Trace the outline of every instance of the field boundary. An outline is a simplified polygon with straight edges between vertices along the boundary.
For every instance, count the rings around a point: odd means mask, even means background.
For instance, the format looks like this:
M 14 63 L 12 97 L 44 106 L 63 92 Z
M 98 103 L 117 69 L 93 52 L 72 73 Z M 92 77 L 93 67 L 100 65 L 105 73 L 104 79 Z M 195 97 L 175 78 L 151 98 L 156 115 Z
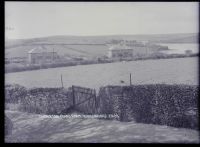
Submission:
M 118 121 L 135 121 L 141 123 L 148 123 L 165 125 L 177 127 L 181 127 L 195 129 L 199 129 L 198 122 L 198 104 L 199 86 L 183 85 L 179 85 L 153 84 L 151 85 L 143 85 L 121 86 L 109 86 L 101 87 L 99 92 L 97 95 L 95 90 L 93 89 L 77 86 L 73 86 L 67 89 L 63 88 L 41 88 L 27 89 L 19 85 L 6 85 L 5 90 L 6 94 L 5 101 L 9 103 L 20 103 L 20 110 L 27 112 L 43 114 L 56 115 L 68 114 L 74 111 L 78 111 L 83 114 L 107 114 L 108 116 L 111 114 L 117 114 L 119 117 Z M 110 119 L 109 117 L 106 119 Z

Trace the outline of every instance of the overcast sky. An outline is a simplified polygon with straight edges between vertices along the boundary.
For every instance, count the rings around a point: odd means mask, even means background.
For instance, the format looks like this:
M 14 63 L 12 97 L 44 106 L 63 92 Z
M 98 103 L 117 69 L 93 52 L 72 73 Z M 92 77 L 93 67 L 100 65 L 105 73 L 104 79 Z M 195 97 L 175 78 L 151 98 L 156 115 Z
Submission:
M 124 34 L 158 34 L 181 33 L 198 33 L 198 2 L 125 2 L 108 2 L 61 2 L 5 2 L 5 32 L 6 38 L 12 39 L 29 38 L 57 35 L 80 35 L 84 36 Z

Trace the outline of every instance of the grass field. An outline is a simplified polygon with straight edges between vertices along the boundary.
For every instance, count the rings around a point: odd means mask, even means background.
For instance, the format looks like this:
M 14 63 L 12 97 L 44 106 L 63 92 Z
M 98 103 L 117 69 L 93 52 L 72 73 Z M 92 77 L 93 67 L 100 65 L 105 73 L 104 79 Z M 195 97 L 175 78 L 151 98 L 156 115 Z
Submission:
M 140 61 L 122 62 L 110 63 L 106 64 L 84 65 L 68 67 L 55 68 L 21 72 L 15 73 L 9 73 L 5 74 L 5 84 L 11 84 L 16 83 L 25 86 L 29 88 L 34 87 L 61 87 L 61 73 L 63 78 L 64 87 L 69 87 L 72 85 L 77 85 L 97 89 L 102 86 L 109 85 L 119 85 L 121 80 L 125 82 L 123 85 L 129 85 L 129 74 L 132 73 L 132 84 L 152 84 L 156 83 L 177 84 L 181 84 L 198 85 L 198 57 L 193 57 L 191 58 L 182 58 L 170 59 L 150 60 Z
M 62 142 L 74 142 L 78 143 L 82 142 L 95 143 L 115 142 L 122 143 L 159 143 L 199 143 L 199 132 L 194 130 L 188 129 L 183 129 L 157 125 L 137 123 L 133 122 L 121 122 L 114 120 L 103 120 L 88 118 L 65 118 L 51 117 L 44 115 L 32 114 L 15 111 L 7 110 L 5 114 L 12 120 L 14 126 L 11 134 L 5 138 L 5 142 Z
M 34 45 L 23 45 L 11 48 L 9 48 L 5 50 L 6 56 L 7 58 L 20 57 L 28 57 L 28 51 L 29 51 L 34 48 L 39 48 L 37 47 L 43 46 L 49 50 L 51 50 L 50 51 L 54 49 L 54 51 L 58 53 L 58 55 L 62 55 L 66 54 L 69 56 L 79 56 L 92 57 L 103 56 L 107 54 L 108 46 L 101 44 L 103 45 L 65 45 L 61 44 L 51 45 L 43 45 L 38 44 Z

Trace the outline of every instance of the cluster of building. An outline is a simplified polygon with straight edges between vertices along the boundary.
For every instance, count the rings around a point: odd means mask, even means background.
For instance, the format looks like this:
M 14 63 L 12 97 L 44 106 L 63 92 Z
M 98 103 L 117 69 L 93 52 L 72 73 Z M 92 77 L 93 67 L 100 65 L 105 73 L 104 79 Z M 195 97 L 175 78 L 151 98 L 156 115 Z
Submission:
M 153 44 L 139 42 L 133 41 L 123 41 L 117 44 L 111 44 L 109 48 L 108 55 L 109 58 L 116 59 L 130 59 L 144 57 L 148 57 L 159 53 L 160 50 L 168 50 L 168 47 L 164 46 L 157 45 Z

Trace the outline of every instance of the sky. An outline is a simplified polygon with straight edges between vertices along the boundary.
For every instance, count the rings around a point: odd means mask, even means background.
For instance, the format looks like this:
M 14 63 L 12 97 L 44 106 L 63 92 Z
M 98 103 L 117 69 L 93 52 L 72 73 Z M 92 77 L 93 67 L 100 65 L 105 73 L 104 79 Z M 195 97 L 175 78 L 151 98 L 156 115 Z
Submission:
M 5 37 L 8 39 L 21 39 L 43 37 L 47 36 L 62 35 L 85 36 L 110 35 L 117 35 L 152 34 L 160 34 L 183 33 L 198 33 L 198 2 L 5 2 Z

